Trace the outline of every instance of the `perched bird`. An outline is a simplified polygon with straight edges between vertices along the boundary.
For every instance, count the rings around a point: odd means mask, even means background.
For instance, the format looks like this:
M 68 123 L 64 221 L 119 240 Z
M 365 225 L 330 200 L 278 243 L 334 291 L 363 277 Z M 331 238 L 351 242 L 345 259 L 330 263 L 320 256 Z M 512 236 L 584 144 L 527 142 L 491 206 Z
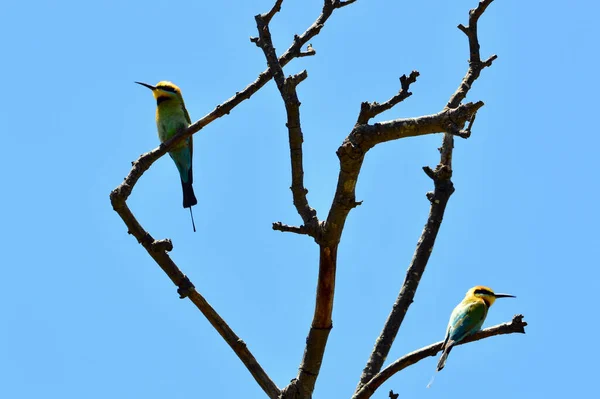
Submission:
M 487 315 L 489 309 L 497 298 L 516 297 L 508 294 L 496 294 L 490 288 L 482 286 L 475 286 L 468 291 L 464 299 L 456 306 L 451 314 L 444 342 L 442 346 L 443 351 L 437 366 L 437 371 L 443 370 L 446 360 L 450 352 L 455 345 L 470 335 L 480 330 Z M 428 386 L 433 382 L 433 377 L 432 380 Z
M 156 117 L 156 121 L 159 139 L 162 143 L 168 140 L 181 131 L 185 129 L 191 124 L 191 120 L 185 106 L 183 98 L 179 87 L 172 83 L 167 81 L 161 81 L 155 86 L 140 82 L 134 82 L 152 90 L 153 95 L 157 102 Z M 197 200 L 195 196 L 192 184 L 193 182 L 192 161 L 193 151 L 193 140 L 191 135 L 184 141 L 172 149 L 169 154 L 178 169 L 181 181 L 183 193 L 183 208 L 190 208 L 190 212 L 194 232 L 196 231 L 191 207 L 197 204 Z

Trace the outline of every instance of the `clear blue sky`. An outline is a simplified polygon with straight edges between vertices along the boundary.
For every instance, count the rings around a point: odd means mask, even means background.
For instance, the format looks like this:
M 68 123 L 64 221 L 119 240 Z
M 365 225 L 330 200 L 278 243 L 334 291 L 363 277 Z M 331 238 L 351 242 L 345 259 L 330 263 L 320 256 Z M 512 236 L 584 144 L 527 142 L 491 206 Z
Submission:
M 174 286 L 133 238 L 109 204 L 109 193 L 129 171 L 131 161 L 158 144 L 151 93 L 132 82 L 170 80 L 181 86 L 193 121 L 247 85 L 265 68 L 264 54 L 247 39 L 256 34 L 253 16 L 270 8 L 272 0 L 225 2 L 106 1 L 97 3 L 69 1 L 4 2 L 1 13 L 3 94 L 0 98 L 2 133 L 1 257 L 0 398 L 166 398 L 185 395 L 202 398 L 266 397 L 235 355 L 189 301 L 179 300 Z M 529 324 L 526 334 L 495 337 L 456 349 L 431 389 L 425 389 L 437 361 L 430 357 L 388 381 L 374 397 L 384 399 L 391 388 L 407 398 L 464 398 L 464 382 L 488 399 L 507 397 L 576 397 L 590 394 L 600 353 L 597 345 L 598 217 L 595 204 L 598 197 L 597 67 L 600 5 L 589 0 L 566 4 L 496 0 L 479 23 L 482 55 L 500 55 L 492 68 L 486 69 L 467 99 L 485 101 L 470 140 L 457 140 L 454 163 L 456 192 L 451 199 L 433 256 L 388 360 L 443 338 L 449 313 L 468 288 L 479 283 L 519 296 L 516 300 L 497 301 L 485 325 L 508 321 L 515 313 L 524 313 Z M 300 224 L 291 200 L 288 146 L 283 104 L 273 83 L 195 136 L 195 187 L 199 202 L 195 210 L 198 233 L 192 233 L 187 211 L 181 208 L 180 183 L 171 160 L 164 156 L 141 179 L 129 201 L 134 214 L 155 237 L 174 239 L 173 259 L 242 338 L 281 388 L 296 374 L 312 314 L 317 270 L 317 247 L 310 238 L 271 231 L 272 221 Z M 354 124 L 362 100 L 385 100 L 397 92 L 399 76 L 416 68 L 421 74 L 410 99 L 381 116 L 382 120 L 439 112 L 467 70 L 467 40 L 455 25 L 465 22 L 476 0 L 419 2 L 409 1 L 362 0 L 336 13 L 313 43 L 317 54 L 286 66 L 287 75 L 307 68 L 309 77 L 299 88 L 305 138 L 306 184 L 311 204 L 323 219 L 331 203 L 339 166 L 335 151 Z M 368 154 L 356 191 L 363 205 L 350 213 L 340 249 L 334 323 L 315 397 L 349 398 L 398 291 L 429 209 L 425 194 L 432 186 L 420 167 L 437 164 L 440 134 L 379 145 Z M 279 53 L 320 13 L 321 0 L 287 0 L 271 27 Z

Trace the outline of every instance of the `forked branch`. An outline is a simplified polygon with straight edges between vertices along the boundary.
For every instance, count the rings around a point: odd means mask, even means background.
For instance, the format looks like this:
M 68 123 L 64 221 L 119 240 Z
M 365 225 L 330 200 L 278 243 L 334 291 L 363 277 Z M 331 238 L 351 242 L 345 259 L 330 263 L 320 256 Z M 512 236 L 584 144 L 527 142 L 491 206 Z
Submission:
M 300 105 L 296 89 L 297 85 L 307 78 L 307 71 L 286 78 L 283 71 L 283 65 L 278 61 L 271 37 L 268 14 L 255 16 L 259 37 L 251 40 L 262 49 L 284 103 L 287 117 L 286 127 L 288 131 L 292 174 L 292 184 L 293 202 L 299 214 L 303 219 L 304 225 L 299 227 L 293 227 L 278 223 L 273 223 L 273 229 L 311 235 L 320 246 L 319 272 L 314 313 L 298 375 L 289 385 L 282 390 L 282 398 L 311 397 L 320 369 L 329 333 L 332 327 L 331 317 L 333 306 L 337 252 L 337 246 L 323 245 L 322 228 L 314 209 L 310 207 L 306 196 L 308 192 L 304 186 L 303 157 L 302 147 L 303 139 L 299 109 Z M 353 3 L 330 0 L 324 0 L 323 13 L 328 13 L 335 9 Z M 315 55 L 314 51 L 310 45 L 304 55 Z
M 440 149 L 440 161 L 436 168 L 424 167 L 425 172 L 434 182 L 434 191 L 427 193 L 427 197 L 430 202 L 430 209 L 428 219 L 416 246 L 415 252 L 409 266 L 403 283 L 397 298 L 378 338 L 361 376 L 355 394 L 361 391 L 364 385 L 370 381 L 380 372 L 407 312 L 414 299 L 419 284 L 433 249 L 443 218 L 448 201 L 454 190 L 452 180 L 452 168 L 451 161 L 455 135 L 465 138 L 470 136 L 473 123 L 478 109 L 483 106 L 483 102 L 478 102 L 476 107 L 472 108 L 467 119 L 450 118 L 445 125 L 445 132 L 442 145 Z M 443 112 L 451 112 L 456 111 L 469 104 L 461 104 L 483 68 L 490 65 L 495 56 L 482 63 L 479 53 L 479 45 L 477 35 L 477 24 L 478 20 L 492 0 L 482 0 L 476 9 L 470 11 L 469 27 L 458 26 L 468 36 L 470 53 L 469 68 L 458 89 L 450 98 Z M 463 129 L 466 120 L 470 121 L 468 127 Z

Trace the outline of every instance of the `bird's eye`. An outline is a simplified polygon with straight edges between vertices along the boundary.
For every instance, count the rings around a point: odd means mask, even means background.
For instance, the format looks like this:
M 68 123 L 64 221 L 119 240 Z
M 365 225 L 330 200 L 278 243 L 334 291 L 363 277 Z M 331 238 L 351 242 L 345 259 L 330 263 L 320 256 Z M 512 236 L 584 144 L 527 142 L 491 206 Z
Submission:
M 493 293 L 491 291 L 483 289 L 479 289 L 474 292 L 476 294 L 489 295 L 493 295 Z

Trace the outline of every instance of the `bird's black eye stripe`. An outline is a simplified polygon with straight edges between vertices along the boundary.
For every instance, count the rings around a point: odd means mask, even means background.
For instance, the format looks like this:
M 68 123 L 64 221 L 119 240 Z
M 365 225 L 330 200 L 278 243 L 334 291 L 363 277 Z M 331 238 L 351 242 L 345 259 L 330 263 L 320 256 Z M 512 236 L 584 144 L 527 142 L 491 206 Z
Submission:
M 168 96 L 161 96 L 157 98 L 157 106 L 161 104 L 161 103 L 170 99 Z
M 493 296 L 494 295 L 493 292 L 490 291 L 485 289 L 477 289 L 479 290 L 475 290 L 474 294 L 480 294 Z
M 162 86 L 157 86 L 157 89 L 170 92 L 175 93 L 175 89 L 172 87 L 168 86 L 164 86 L 160 85 Z

